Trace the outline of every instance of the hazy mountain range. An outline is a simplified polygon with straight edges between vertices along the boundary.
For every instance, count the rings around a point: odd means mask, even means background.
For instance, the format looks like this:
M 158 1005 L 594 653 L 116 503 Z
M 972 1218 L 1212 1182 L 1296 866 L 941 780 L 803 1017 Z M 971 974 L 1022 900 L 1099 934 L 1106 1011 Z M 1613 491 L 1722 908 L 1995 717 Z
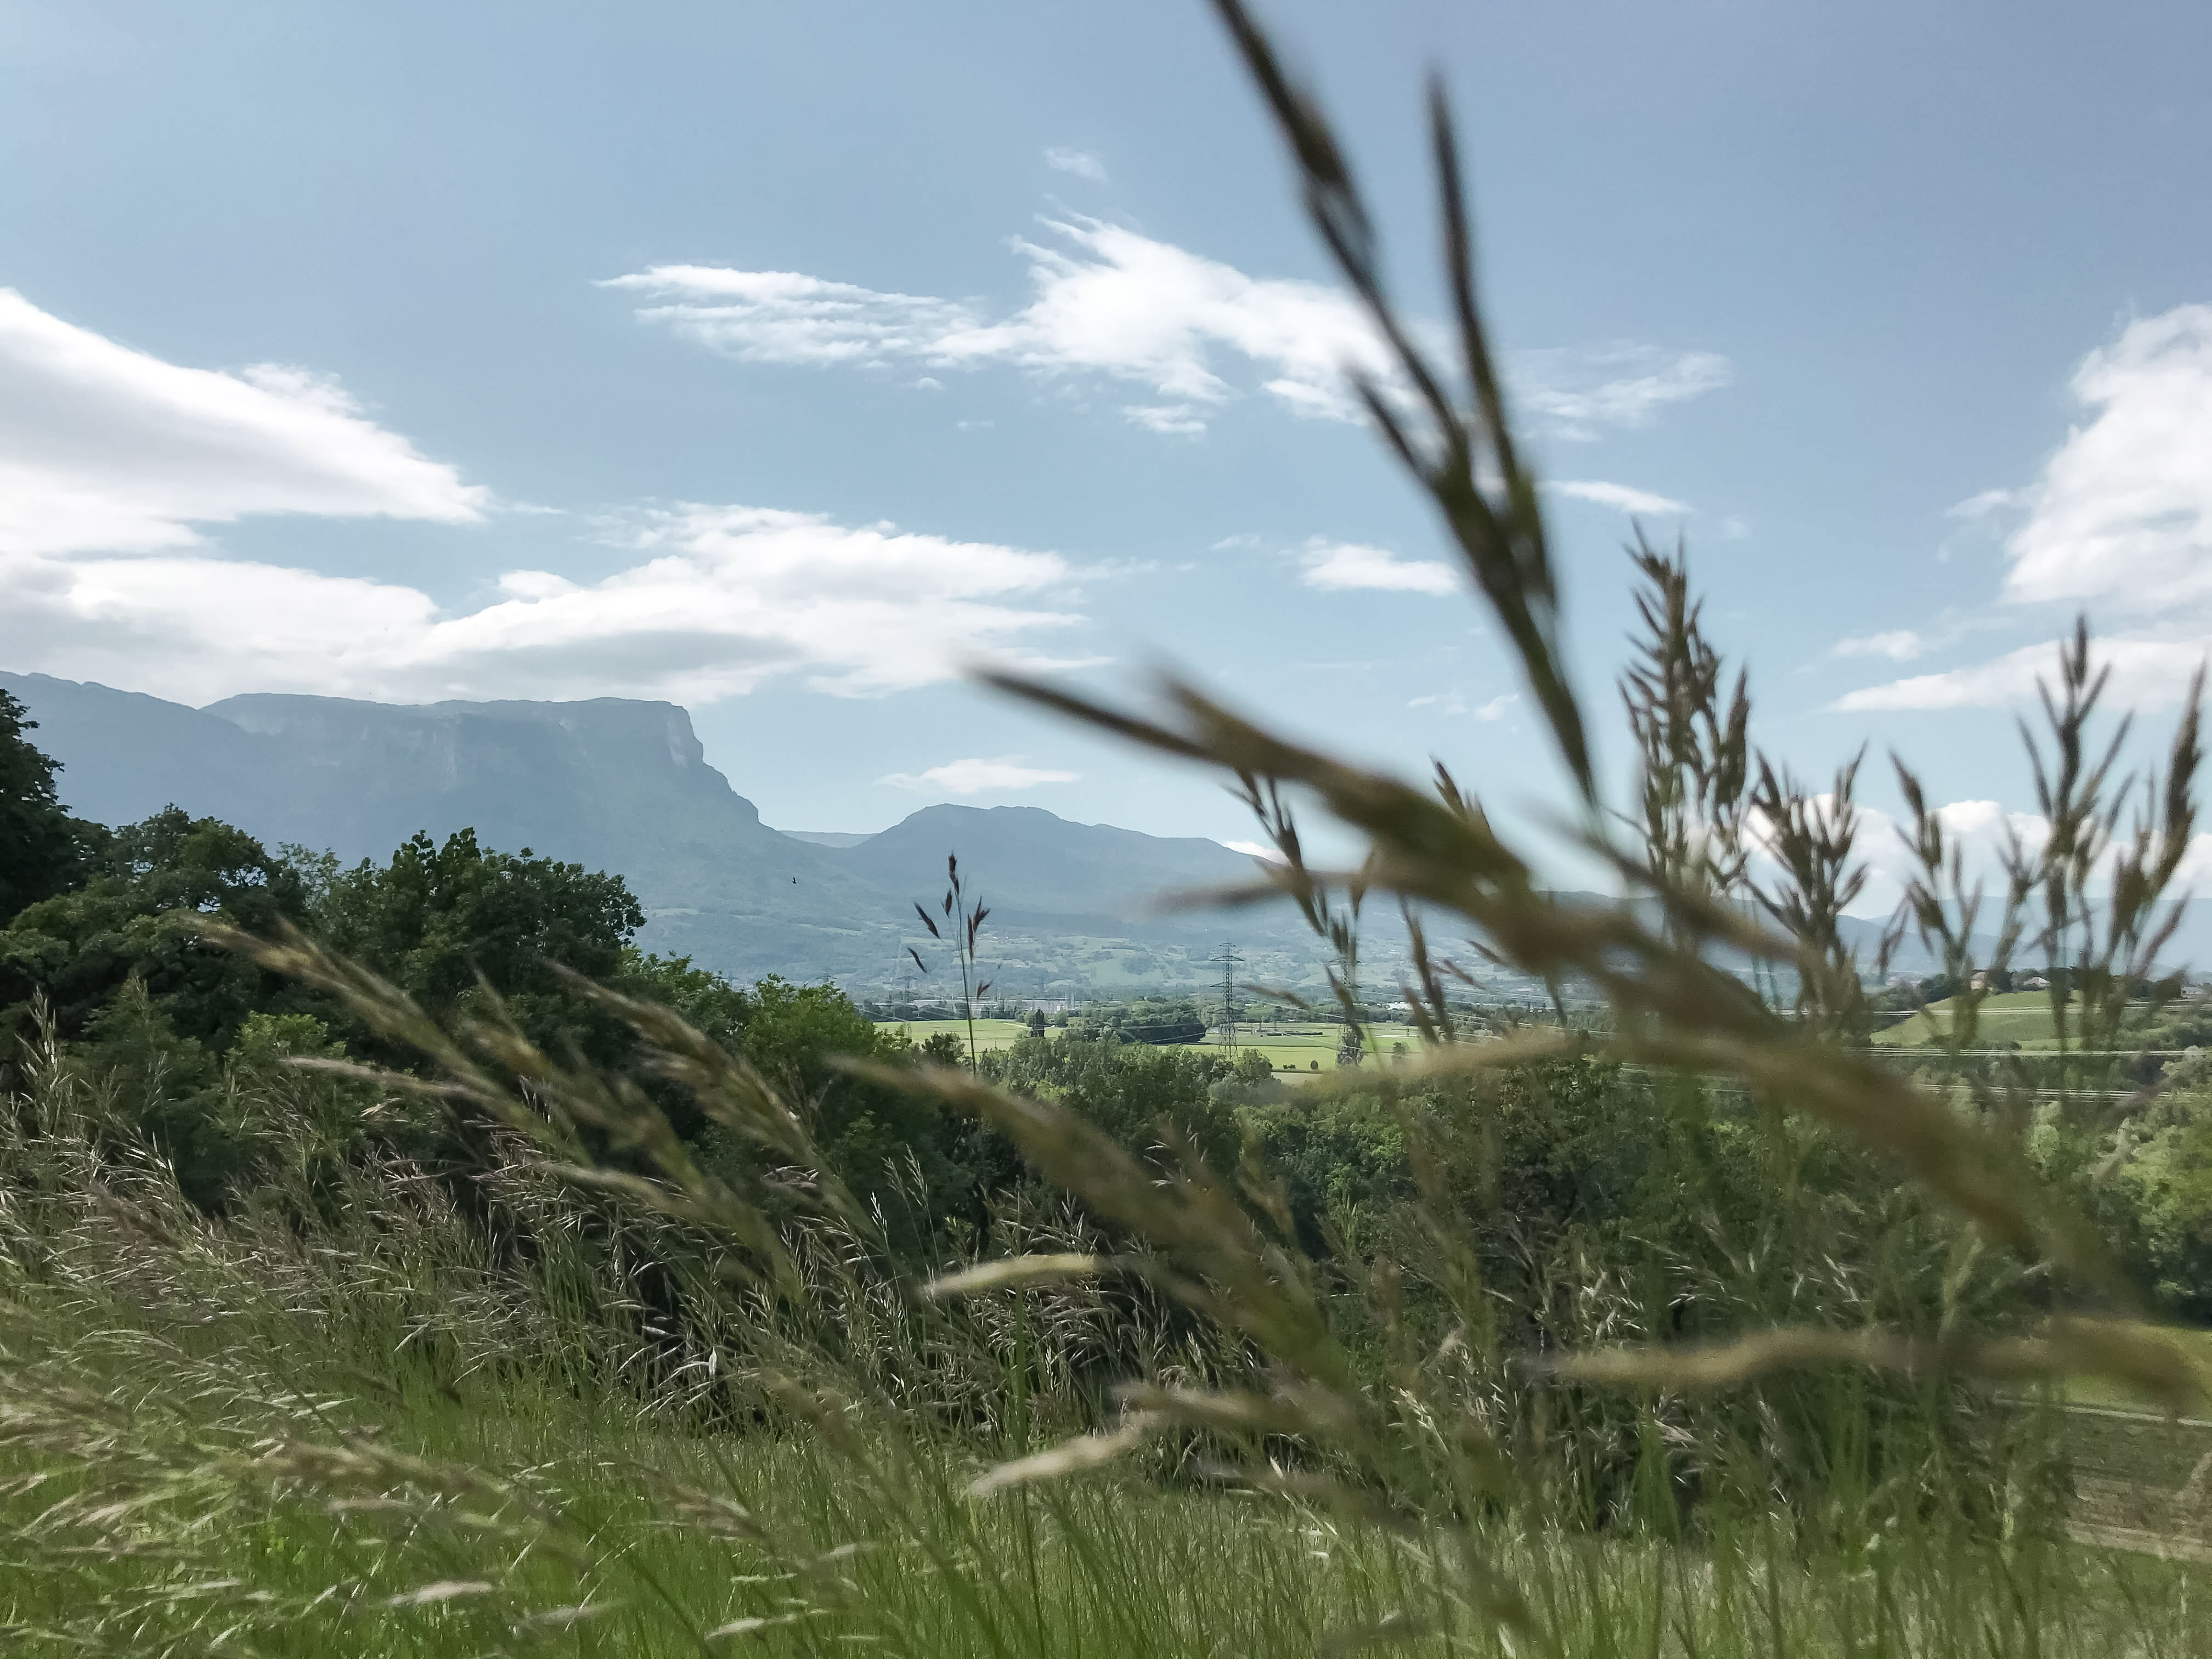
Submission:
M 932 805 L 874 835 L 774 830 L 705 758 L 685 709 L 670 703 L 615 699 L 392 705 L 305 696 L 249 694 L 198 708 L 91 684 L 0 672 L 40 725 L 34 740 L 62 763 L 61 794 L 73 812 L 107 823 L 132 822 L 172 804 L 235 823 L 271 846 L 289 843 L 381 861 L 417 830 L 439 836 L 471 827 L 485 847 L 535 852 L 623 874 L 651 918 L 640 942 L 747 980 L 771 972 L 868 989 L 897 986 L 908 971 L 908 944 L 939 968 L 911 908 L 941 896 L 948 852 L 992 908 L 987 963 L 999 987 L 1012 995 L 1083 995 L 1219 982 L 1211 958 L 1233 936 L 1245 982 L 1314 987 L 1323 954 L 1288 905 L 1221 913 L 1162 911 L 1163 892 L 1249 880 L 1254 860 L 1216 842 L 1070 823 L 1037 807 Z M 2173 956 L 2212 963 L 2212 903 L 2191 905 Z M 1389 928 L 1376 928 L 1367 953 L 1375 991 L 1395 982 L 1398 955 Z M 1877 925 L 1854 922 L 1863 961 L 1872 957 Z M 1909 950 L 1897 967 L 1923 972 L 1929 963 Z M 913 988 L 943 992 L 942 971 Z
M 110 824 L 138 820 L 170 804 L 235 823 L 271 846 L 288 842 L 380 861 L 411 834 L 473 828 L 483 846 L 535 852 L 623 873 L 652 918 L 641 942 L 746 979 L 771 972 L 870 987 L 897 983 L 909 941 L 936 967 L 911 905 L 942 896 L 946 854 L 957 852 L 969 880 L 994 908 L 988 935 L 999 985 L 1028 995 L 1202 981 L 1226 931 L 1266 975 L 1306 982 L 1320 957 L 1287 907 L 1222 916 L 1159 914 L 1151 901 L 1161 890 L 1249 880 L 1254 861 L 1216 842 L 1073 823 L 1037 808 L 933 805 L 873 836 L 775 830 L 704 757 L 686 711 L 672 704 L 606 698 L 578 702 L 451 702 L 411 707 L 303 696 L 243 695 L 201 708 L 47 676 L 0 674 L 40 724 L 33 739 L 64 766 L 59 789 L 71 811 Z

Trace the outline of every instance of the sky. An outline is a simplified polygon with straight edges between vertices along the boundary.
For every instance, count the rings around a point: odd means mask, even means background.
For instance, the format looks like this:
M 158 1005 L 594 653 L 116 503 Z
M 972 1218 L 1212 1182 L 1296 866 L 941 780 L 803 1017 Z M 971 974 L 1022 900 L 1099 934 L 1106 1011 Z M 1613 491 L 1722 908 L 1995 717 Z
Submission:
M 933 801 L 1035 805 L 1078 820 L 1235 841 L 1254 832 L 1218 785 L 977 690 L 961 666 L 987 658 L 1129 695 L 1168 665 L 1303 735 L 1413 772 L 1439 757 L 1514 823 L 1539 824 L 1559 781 L 1515 669 L 1427 512 L 1346 397 L 1342 373 L 1375 349 L 1300 217 L 1277 139 L 1200 0 L 1086 7 L 1013 4 L 140 4 L 15 0 L 0 31 L 0 664 L 203 704 L 246 690 L 380 699 L 663 697 L 690 708 L 710 760 L 780 828 L 870 831 Z M 1517 424 L 1546 484 L 1572 657 L 1616 799 L 1628 764 L 1612 687 L 1632 619 L 1625 539 L 1684 540 L 1720 643 L 1751 672 L 1758 742 L 1812 777 L 1867 746 L 1869 803 L 1894 811 L 1885 754 L 1910 757 L 1962 830 L 1992 834 L 2033 806 L 2013 725 L 2077 611 L 2098 627 L 2115 696 L 2163 733 L 2212 631 L 2212 9 L 2191 3 L 1458 3 L 1262 6 L 1346 137 L 1410 315 L 1441 314 L 1418 88 L 1431 65 L 1448 80 L 1468 151 L 1485 302 Z

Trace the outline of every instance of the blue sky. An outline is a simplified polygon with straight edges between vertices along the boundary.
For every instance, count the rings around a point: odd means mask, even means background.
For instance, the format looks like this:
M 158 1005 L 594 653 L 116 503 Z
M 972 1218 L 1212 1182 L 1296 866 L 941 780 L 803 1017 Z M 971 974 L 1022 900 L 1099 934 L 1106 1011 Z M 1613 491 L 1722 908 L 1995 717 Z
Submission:
M 1542 800 L 1553 780 L 1496 637 L 1449 576 L 1432 525 L 1342 403 L 1334 368 L 1364 349 L 1291 203 L 1276 143 L 1197 0 L 1129 5 L 132 5 L 27 1 L 0 22 L 0 663 L 202 702 L 246 690 L 380 697 L 662 696 L 690 706 L 711 758 L 781 827 L 872 830 L 933 799 L 1022 803 L 1159 833 L 1249 834 L 1218 790 L 975 693 L 948 666 L 975 648 L 1112 684 L 1170 659 L 1297 728 L 1415 768 L 1436 753 L 1501 805 Z M 2212 633 L 2211 12 L 2195 5 L 1371 4 L 1266 9 L 1351 138 L 1412 311 L 1435 308 L 1417 77 L 1431 60 L 1451 79 L 1471 155 L 1488 308 L 1553 503 L 1585 697 L 1605 711 L 1628 617 L 1620 545 L 1632 521 L 1687 538 L 1722 639 L 1750 664 L 1766 745 L 1815 771 L 1869 741 L 1923 762 L 1964 823 L 1997 823 L 2028 793 L 2008 728 L 2048 642 L 2086 605 L 2130 700 L 2167 709 Z

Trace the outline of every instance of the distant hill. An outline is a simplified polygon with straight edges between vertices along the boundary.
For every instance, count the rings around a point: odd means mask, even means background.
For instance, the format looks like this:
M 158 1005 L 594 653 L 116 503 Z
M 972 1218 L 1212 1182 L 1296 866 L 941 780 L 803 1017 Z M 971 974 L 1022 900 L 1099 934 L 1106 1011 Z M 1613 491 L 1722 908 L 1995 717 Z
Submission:
M 0 675 L 40 725 L 35 739 L 64 765 L 60 790 L 72 811 L 106 823 L 134 822 L 170 804 L 237 823 L 262 840 L 380 860 L 419 829 L 440 836 L 467 826 L 488 846 L 536 852 L 623 873 L 652 918 L 641 941 L 746 979 L 770 972 L 868 986 L 896 982 L 907 942 L 926 943 L 910 907 L 942 894 L 945 854 L 955 851 L 994 912 L 991 926 L 1000 985 L 1013 994 L 1204 981 L 1220 918 L 1158 915 L 1147 901 L 1159 890 L 1247 878 L 1252 860 L 1215 843 L 1072 823 L 1036 808 L 930 806 L 878 835 L 784 834 L 763 824 L 755 806 L 705 761 L 686 711 L 674 704 L 617 699 L 571 702 L 447 702 L 413 707 L 282 694 L 236 696 L 201 709 L 46 675 Z M 1258 949 L 1269 971 L 1305 983 L 1318 957 L 1295 917 L 1240 913 L 1234 930 Z

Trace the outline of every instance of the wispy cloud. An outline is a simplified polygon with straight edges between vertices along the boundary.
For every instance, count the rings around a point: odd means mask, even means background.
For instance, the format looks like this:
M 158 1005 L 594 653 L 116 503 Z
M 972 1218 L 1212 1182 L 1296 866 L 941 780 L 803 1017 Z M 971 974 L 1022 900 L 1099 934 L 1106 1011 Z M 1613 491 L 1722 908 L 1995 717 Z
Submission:
M 967 758 L 950 762 L 915 774 L 893 773 L 877 781 L 880 783 L 909 790 L 965 796 L 985 793 L 1022 790 L 1042 785 L 1077 781 L 1080 775 L 1071 771 L 1032 767 L 1023 763 L 1024 757 L 1005 757 L 995 758 Z
M 2017 505 L 2020 500 L 2020 492 L 2004 489 L 1989 489 L 1978 493 L 1948 509 L 1946 516 L 1967 522 L 1976 522 L 2003 509 Z
M 1002 319 L 970 302 L 880 290 L 797 273 L 667 264 L 606 280 L 602 286 L 641 296 L 638 318 L 740 361 L 809 365 L 921 365 L 940 369 L 1012 366 L 1045 374 L 1095 374 L 1147 387 L 1151 398 L 1124 407 L 1125 418 L 1153 431 L 1185 435 L 1200 429 L 1226 405 L 1260 392 L 1297 416 L 1350 421 L 1361 416 L 1343 380 L 1347 367 L 1389 380 L 1389 358 L 1361 308 L 1338 289 L 1297 279 L 1251 276 L 1231 265 L 1098 220 L 1072 215 L 1044 221 L 1046 240 L 1015 240 L 1012 248 L 1027 261 L 1036 296 L 1028 306 Z M 1519 407 L 1540 426 L 1572 438 L 1592 438 L 1602 428 L 1645 425 L 1658 410 L 1729 383 L 1727 361 L 1707 352 L 1671 353 L 1644 345 L 1528 353 L 1511 364 Z
M 1044 150 L 1043 158 L 1048 167 L 1103 184 L 1108 177 L 1103 160 L 1092 152 L 1055 147 Z
M 0 551 L 25 555 L 145 552 L 191 547 L 202 540 L 198 526 L 230 522 L 250 514 L 292 514 L 474 522 L 492 505 L 489 490 L 464 482 L 455 467 L 422 456 L 406 439 L 376 424 L 336 382 L 297 368 L 264 364 L 233 372 L 177 366 L 51 315 L 11 289 L 0 289 Z
M 1553 480 L 1542 486 L 1550 493 L 1612 508 L 1626 514 L 1660 517 L 1688 515 L 1692 510 L 1687 503 L 1633 487 L 1600 480 Z
M 1325 591 L 1372 590 L 1444 595 L 1459 592 L 1461 582 L 1453 567 L 1438 561 L 1402 559 L 1386 550 L 1360 544 L 1316 541 L 1308 544 L 1301 556 L 1303 568 L 1300 579 L 1305 586 Z
M 847 527 L 816 515 L 746 507 L 692 505 L 645 513 L 608 527 L 607 539 L 636 556 L 627 568 L 585 585 L 543 570 L 507 572 L 493 602 L 460 614 L 444 614 L 426 593 L 403 585 L 207 556 L 149 555 L 128 559 L 0 555 L 0 659 L 16 667 L 91 678 L 198 702 L 245 690 L 292 690 L 407 701 L 438 697 L 634 696 L 708 703 L 782 678 L 838 696 L 879 695 L 951 678 L 971 653 L 1047 665 L 1036 641 L 1085 620 L 1065 607 L 1076 574 L 1059 555 L 872 526 Z
M 1440 714 L 1453 716 L 1468 716 L 1482 722 L 1495 722 L 1502 720 L 1522 700 L 1518 693 L 1501 694 L 1479 704 L 1470 705 L 1462 691 L 1454 690 L 1422 696 L 1408 700 L 1408 708 L 1434 708 Z
M 1911 629 L 1899 629 L 1841 640 L 1830 648 L 1829 655 L 1839 659 L 1877 657 L 1899 661 L 1911 660 L 1926 653 L 1930 644 L 1920 633 Z
M 1997 707 L 2033 702 L 2039 680 L 2056 683 L 2060 642 L 2054 640 L 2017 649 L 1991 661 L 1964 668 L 1912 677 L 1848 693 L 1833 706 L 1843 711 L 1934 710 Z M 2099 640 L 2093 647 L 2093 664 L 2111 669 L 2110 707 L 2147 708 L 2172 704 L 2185 694 L 2191 676 L 2208 656 L 2208 641 L 2200 638 L 2180 640 L 2124 636 Z
M 1663 409 L 1725 387 L 1733 382 L 1733 366 L 1725 356 L 1705 351 L 1671 352 L 1647 344 L 1621 342 L 1601 346 L 1544 349 L 1517 354 L 1512 361 L 1516 390 L 1523 411 L 1534 413 L 1557 436 L 1582 441 L 1596 438 L 1603 428 L 1644 427 Z

